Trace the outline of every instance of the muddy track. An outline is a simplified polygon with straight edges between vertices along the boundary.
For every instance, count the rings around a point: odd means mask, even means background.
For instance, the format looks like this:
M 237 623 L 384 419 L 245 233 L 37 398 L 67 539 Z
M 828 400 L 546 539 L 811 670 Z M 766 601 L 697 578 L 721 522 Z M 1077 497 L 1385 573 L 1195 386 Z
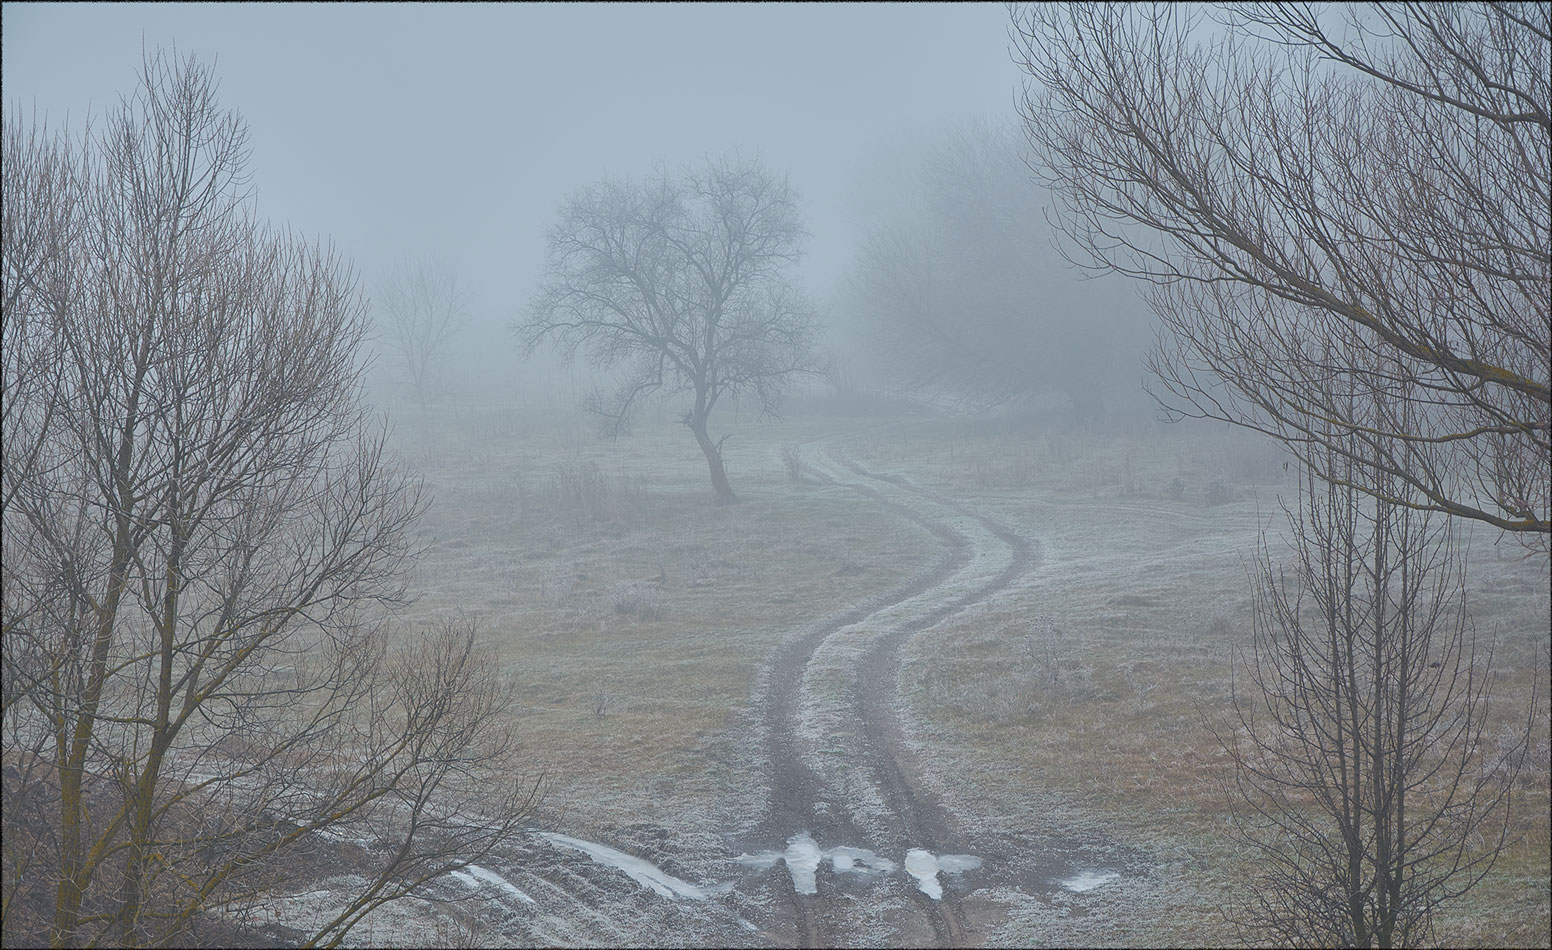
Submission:
M 823 620 L 789 641 L 774 658 L 760 705 L 771 803 L 754 837 L 772 848 L 800 833 L 810 834 L 821 847 L 860 846 L 900 856 L 916 848 L 936 856 L 964 851 L 966 842 L 948 813 L 923 786 L 920 767 L 905 741 L 898 711 L 900 649 L 913 636 L 1004 590 L 1039 561 L 1039 548 L 1004 525 L 898 476 L 874 473 L 853 461 L 834 443 L 822 443 L 806 472 L 822 484 L 849 491 L 925 530 L 943 550 L 928 568 L 906 584 L 867 598 L 853 608 Z M 797 939 L 810 947 L 847 943 L 846 925 L 857 916 L 856 898 L 872 895 L 900 909 L 912 908 L 938 945 L 962 945 L 972 940 L 954 883 L 941 877 L 942 899 L 936 899 L 897 875 L 843 901 L 831 875 L 811 895 L 787 887 Z M 990 864 L 1004 856 L 982 854 Z

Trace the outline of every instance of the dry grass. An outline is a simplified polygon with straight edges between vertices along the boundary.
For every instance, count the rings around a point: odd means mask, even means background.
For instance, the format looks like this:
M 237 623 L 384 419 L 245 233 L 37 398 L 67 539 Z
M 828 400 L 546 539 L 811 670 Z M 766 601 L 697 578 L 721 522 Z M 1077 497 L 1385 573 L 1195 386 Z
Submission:
M 913 574 L 933 555 L 914 528 L 840 491 L 788 479 L 778 448 L 795 433 L 794 427 L 735 425 L 724 453 L 741 505 L 714 507 L 704 460 L 683 426 L 657 422 L 613 442 L 597 439 L 582 425 L 563 420 L 546 428 L 524 426 L 502 413 L 472 414 L 438 423 L 435 444 L 411 448 L 436 496 L 423 528 L 430 546 L 417 574 L 414 616 L 429 619 L 462 610 L 479 616 L 484 636 L 508 657 L 522 705 L 521 732 L 535 770 L 549 775 L 549 813 L 579 832 L 703 812 L 731 785 L 756 781 L 737 773 L 726 743 L 731 722 L 748 704 L 758 670 L 782 639 L 804 623 L 855 602 L 861 586 L 890 586 Z M 801 438 L 823 433 L 806 426 Z
M 735 425 L 725 454 L 741 505 L 715 508 L 699 451 L 682 427 L 660 418 L 615 443 L 594 439 L 581 419 L 463 409 L 399 436 L 435 491 L 411 620 L 469 612 L 506 658 L 520 692 L 522 733 L 533 767 L 550 778 L 548 813 L 577 834 L 627 835 L 634 823 L 657 822 L 711 842 L 729 826 L 729 788 L 756 784 L 732 742 L 761 665 L 784 636 L 802 624 L 915 574 L 937 551 L 919 531 L 844 492 L 789 478 L 781 449 L 860 424 Z M 1216 783 L 1226 761 L 1204 724 L 1227 713 L 1230 650 L 1248 642 L 1249 586 L 1242 561 L 1263 525 L 1280 526 L 1275 497 L 1296 490 L 1275 447 L 1234 433 L 1142 425 L 1080 435 L 1035 418 L 884 425 L 852 442 L 858 460 L 917 479 L 1020 527 L 1044 546 L 1044 561 L 1021 587 L 910 642 L 901 679 L 921 747 L 939 767 L 930 784 L 965 812 L 1038 822 L 1054 815 L 1148 857 L 1154 903 L 1105 938 L 1107 942 L 1185 944 L 1234 940 L 1222 903 L 1245 868 L 1224 835 L 1225 802 Z M 1448 942 L 1547 944 L 1548 933 L 1547 579 L 1542 568 L 1495 549 L 1485 531 L 1476 533 L 1471 574 L 1479 630 L 1498 636 L 1497 706 L 1505 721 L 1539 688 L 1543 703 L 1534 749 L 1514 812 L 1517 841 L 1488 880 L 1439 921 Z

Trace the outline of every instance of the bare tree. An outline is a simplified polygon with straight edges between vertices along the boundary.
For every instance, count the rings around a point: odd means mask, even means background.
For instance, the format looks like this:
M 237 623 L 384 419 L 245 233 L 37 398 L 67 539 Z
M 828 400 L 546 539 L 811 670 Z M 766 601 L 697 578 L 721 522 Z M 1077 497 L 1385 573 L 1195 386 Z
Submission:
M 711 413 L 725 398 L 753 397 L 763 415 L 773 414 L 795 375 L 816 370 L 810 354 L 818 323 L 813 305 L 786 273 L 799 260 L 803 236 L 794 190 L 755 161 L 733 155 L 675 176 L 662 168 L 642 182 L 607 181 L 580 191 L 563 205 L 559 222 L 550 231 L 547 275 L 525 322 L 514 328 L 530 353 L 547 338 L 557 341 L 568 358 L 584 348 L 596 366 L 623 367 L 623 377 L 613 395 L 595 397 L 590 408 L 604 416 L 608 433 L 620 432 L 644 398 L 658 391 L 689 393 L 693 401 L 681 420 L 692 431 L 706 459 L 718 503 L 735 502 L 720 450 L 727 436 L 714 440 L 709 431 Z
M 418 484 L 392 467 L 360 401 L 365 310 L 348 268 L 331 252 L 257 227 L 245 197 L 247 128 L 234 113 L 219 110 L 209 69 L 157 55 L 147 58 L 139 90 L 75 145 L 9 118 L 5 125 L 3 613 L 4 675 L 4 924 L 6 943 L 160 945 L 295 880 L 295 861 L 325 828 L 369 827 L 386 846 L 357 894 L 340 893 L 341 917 L 320 923 L 313 940 L 336 944 L 369 909 L 486 853 L 514 833 L 532 790 L 516 787 L 506 696 L 468 625 L 398 643 L 380 608 L 404 602 L 409 529 L 425 504 Z
M 385 342 L 411 386 L 423 414 L 430 394 L 432 367 L 446 356 L 447 346 L 468 320 L 466 295 L 451 267 L 443 262 L 402 262 L 380 283 L 374 302 L 380 315 L 378 321 Z
M 871 349 L 906 390 L 982 408 L 1040 391 L 1067 394 L 1076 418 L 1084 419 L 1101 410 L 1106 387 L 1135 384 L 1135 376 L 1123 379 L 1128 361 L 1116 356 L 1134 342 L 1140 356 L 1144 335 L 1134 313 L 1142 306 L 1115 291 L 1114 281 L 1082 285 L 1049 253 L 1052 234 L 1042 215 L 1043 193 L 1030 182 L 1017 129 L 976 122 L 957 128 L 916 162 L 920 194 L 895 198 L 907 207 L 883 218 L 864 241 L 853 269 L 851 303 L 863 323 Z
M 1152 281 L 1151 303 L 1167 331 L 1149 363 L 1163 384 L 1159 402 L 1173 413 L 1222 419 L 1278 437 L 1317 473 L 1376 493 L 1390 483 L 1406 488 L 1389 500 L 1495 525 L 1544 552 L 1552 535 L 1552 326 L 1548 304 L 1552 267 L 1552 68 L 1552 8 L 1545 4 L 1379 4 L 1339 11 L 1299 3 L 1232 6 L 1210 26 L 1188 8 L 1109 5 L 1039 6 L 1014 12 L 1016 56 L 1031 79 L 1021 109 L 1036 171 L 1060 196 L 1062 226 L 1090 263 Z M 1347 418 L 1320 383 L 1336 374 L 1366 375 L 1365 390 L 1405 389 L 1404 399 L 1364 422 Z M 1353 442 L 1326 436 L 1333 421 L 1338 433 L 1369 436 Z
M 1235 764 L 1236 830 L 1258 859 L 1241 923 L 1282 945 L 1397 947 L 1429 941 L 1437 907 L 1469 890 L 1485 876 L 1505 846 L 1510 795 L 1531 722 L 1512 748 L 1492 754 L 1486 735 L 1492 650 L 1477 643 L 1461 584 L 1464 570 L 1448 520 L 1405 504 L 1408 488 L 1392 477 L 1367 496 L 1354 488 L 1351 476 L 1332 484 L 1305 473 L 1296 510 L 1287 512 L 1293 561 L 1286 570 L 1274 561 L 1264 538 L 1254 569 L 1254 649 L 1242 665 L 1249 681 L 1235 687 L 1233 729 L 1218 736 Z M 1324 469 L 1343 476 L 1365 449 L 1333 425 Z M 1379 421 L 1375 398 L 1332 386 L 1325 397 L 1344 406 L 1344 420 Z

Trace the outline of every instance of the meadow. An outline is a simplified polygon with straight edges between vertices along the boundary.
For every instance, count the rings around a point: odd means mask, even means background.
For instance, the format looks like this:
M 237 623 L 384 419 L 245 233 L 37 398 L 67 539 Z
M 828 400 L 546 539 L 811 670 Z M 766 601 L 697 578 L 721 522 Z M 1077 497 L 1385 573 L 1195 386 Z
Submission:
M 1238 941 L 1234 889 L 1252 860 L 1227 836 L 1226 758 L 1211 731 L 1227 722 L 1233 653 L 1250 645 L 1250 557 L 1263 530 L 1279 551 L 1280 499 L 1292 502 L 1297 482 L 1277 447 L 1241 432 L 1140 419 L 1075 428 L 1053 407 L 983 418 L 822 413 L 813 405 L 778 424 L 726 417 L 728 471 L 742 504 L 714 506 L 703 460 L 685 428 L 660 414 L 614 442 L 597 438 L 585 416 L 463 404 L 402 417 L 395 442 L 434 493 L 406 622 L 427 625 L 457 614 L 475 618 L 514 683 L 526 760 L 548 789 L 539 821 L 586 839 L 649 850 L 661 864 L 710 875 L 765 794 L 749 743 L 751 698 L 773 653 L 798 627 L 914 577 L 936 556 L 932 536 L 877 505 L 788 470 L 821 440 L 835 440 L 871 470 L 898 474 L 1012 526 L 1039 545 L 1039 563 L 1018 585 L 909 639 L 897 681 L 901 720 L 928 789 L 962 820 L 1044 841 L 1082 839 L 1112 855 L 1120 884 L 1081 895 L 989 891 L 977 902 L 979 943 L 1199 944 Z M 1469 532 L 1469 593 L 1477 631 L 1496 645 L 1491 736 L 1507 737 L 1534 697 L 1539 709 L 1511 812 L 1511 844 L 1490 875 L 1436 921 L 1439 941 L 1456 945 L 1544 945 L 1549 942 L 1548 697 L 1548 589 L 1545 564 L 1484 529 Z

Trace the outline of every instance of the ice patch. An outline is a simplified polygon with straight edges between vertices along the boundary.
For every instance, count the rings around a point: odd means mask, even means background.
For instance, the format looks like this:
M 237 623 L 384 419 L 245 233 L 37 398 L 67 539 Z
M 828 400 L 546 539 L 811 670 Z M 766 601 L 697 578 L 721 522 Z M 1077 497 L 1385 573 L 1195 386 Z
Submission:
M 858 873 L 879 872 L 885 873 L 893 871 L 896 867 L 895 861 L 877 856 L 872 850 L 841 846 L 825 851 L 837 871 Z
M 542 836 L 557 844 L 584 852 L 596 862 L 622 871 L 642 885 L 665 897 L 673 899 L 683 897 L 698 900 L 706 899 L 705 893 L 698 887 L 668 874 L 647 861 L 603 845 L 549 832 L 541 832 Z
M 470 864 L 463 870 L 450 872 L 452 876 L 469 887 L 477 888 L 484 884 L 494 885 L 527 904 L 537 904 L 535 900 L 512 884 L 501 875 L 477 865 Z
M 980 857 L 969 855 L 941 855 L 936 858 L 940 872 L 951 874 L 957 874 L 981 868 L 983 862 Z
M 895 862 L 878 856 L 871 850 L 840 845 L 830 849 L 821 849 L 808 833 L 801 832 L 789 838 L 786 850 L 782 852 L 765 851 L 754 854 L 740 854 L 734 859 L 743 865 L 759 870 L 768 869 L 780 860 L 786 864 L 796 893 L 812 895 L 817 892 L 816 873 L 823 861 L 829 859 L 836 871 L 844 873 L 888 873 L 896 868 Z
M 773 851 L 767 851 L 756 854 L 739 854 L 734 860 L 746 866 L 759 870 L 765 870 L 775 865 L 782 857 L 781 853 Z
M 1082 871 L 1072 877 L 1060 882 L 1062 887 L 1080 893 L 1090 891 L 1120 878 L 1119 872 L 1109 871 Z

